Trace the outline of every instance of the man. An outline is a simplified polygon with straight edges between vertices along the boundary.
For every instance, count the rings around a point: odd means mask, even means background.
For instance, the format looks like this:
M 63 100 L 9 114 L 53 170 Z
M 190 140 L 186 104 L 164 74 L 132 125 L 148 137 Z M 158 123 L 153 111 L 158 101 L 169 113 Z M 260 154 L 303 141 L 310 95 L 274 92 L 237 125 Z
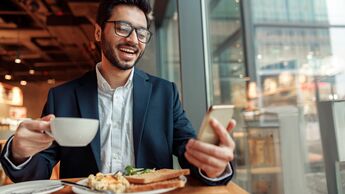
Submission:
M 60 178 L 83 177 L 99 172 L 108 173 L 123 169 L 128 164 L 145 168 L 172 168 L 172 154 L 178 156 L 182 168 L 190 168 L 193 175 L 210 185 L 225 184 L 231 179 L 233 174 L 230 162 L 233 158 L 234 143 L 227 130 L 214 120 L 210 123 L 220 138 L 220 145 L 215 146 L 195 140 L 195 132 L 187 118 L 179 100 L 178 93 L 175 84 L 147 74 L 134 67 L 137 61 L 142 55 L 152 35 L 149 31 L 151 7 L 147 0 L 102 0 L 99 7 L 95 32 L 95 39 L 100 42 L 102 51 L 102 59 L 93 72 L 89 72 L 82 77 L 57 87 L 50 90 L 42 115 L 46 115 L 41 120 L 21 122 L 14 136 L 10 138 L 1 156 L 1 162 L 6 172 L 14 182 L 41 179 L 48 179 L 55 164 L 60 160 Z M 59 146 L 53 139 L 43 132 L 50 130 L 49 122 L 56 117 L 73 117 L 94 118 L 100 120 L 100 129 L 91 143 L 85 147 L 67 147 Z M 232 129 L 235 123 L 229 123 L 228 130 Z

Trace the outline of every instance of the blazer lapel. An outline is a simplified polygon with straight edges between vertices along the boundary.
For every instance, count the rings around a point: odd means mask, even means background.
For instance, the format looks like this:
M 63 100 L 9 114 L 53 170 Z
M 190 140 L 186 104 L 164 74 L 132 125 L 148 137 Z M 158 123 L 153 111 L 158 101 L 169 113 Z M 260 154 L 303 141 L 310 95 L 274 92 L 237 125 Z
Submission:
M 148 81 L 149 77 L 144 73 L 137 69 L 135 69 L 133 81 L 133 137 L 134 143 L 135 163 L 137 167 L 138 165 L 138 160 L 140 160 L 140 158 L 138 158 L 138 152 L 139 146 L 141 142 L 141 139 L 145 122 L 146 114 L 150 99 L 152 87 L 152 84 Z
M 90 71 L 84 78 L 81 82 L 81 86 L 76 89 L 76 94 L 80 112 L 82 118 L 90 118 L 99 120 L 98 105 L 98 92 L 97 81 L 96 72 L 94 71 Z M 92 151 L 96 161 L 98 169 L 100 169 L 100 130 L 98 130 L 96 135 L 95 137 L 90 144 L 91 144 Z

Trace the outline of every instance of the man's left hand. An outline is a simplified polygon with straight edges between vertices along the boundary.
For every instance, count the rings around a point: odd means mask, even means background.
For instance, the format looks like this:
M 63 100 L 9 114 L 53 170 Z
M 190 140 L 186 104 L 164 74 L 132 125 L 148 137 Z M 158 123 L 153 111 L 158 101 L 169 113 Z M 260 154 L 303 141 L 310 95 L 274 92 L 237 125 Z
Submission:
M 207 143 L 199 141 L 200 140 L 191 139 L 187 142 L 185 156 L 188 161 L 195 166 L 205 172 L 208 177 L 213 178 L 219 177 L 223 173 L 227 166 L 229 162 L 233 160 L 234 156 L 233 152 L 235 148 L 235 144 L 229 133 L 235 126 L 236 124 L 235 120 L 233 120 L 229 123 L 227 128 L 223 127 L 216 119 L 211 119 L 210 123 L 215 132 L 218 136 L 220 141 L 219 145 L 214 145 Z

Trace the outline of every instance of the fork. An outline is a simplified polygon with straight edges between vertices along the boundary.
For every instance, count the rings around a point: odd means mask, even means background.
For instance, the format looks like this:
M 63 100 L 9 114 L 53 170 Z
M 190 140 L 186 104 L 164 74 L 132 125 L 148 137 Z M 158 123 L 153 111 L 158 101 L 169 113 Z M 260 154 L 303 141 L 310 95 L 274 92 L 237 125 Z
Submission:
M 94 190 L 92 189 L 88 186 L 72 182 L 63 180 L 60 182 L 64 185 L 74 186 L 81 189 L 89 191 L 96 193 L 103 194 L 117 194 L 117 193 L 112 191 Z
M 115 174 L 114 172 L 112 176 L 116 176 L 118 173 L 123 172 L 119 170 L 115 172 Z

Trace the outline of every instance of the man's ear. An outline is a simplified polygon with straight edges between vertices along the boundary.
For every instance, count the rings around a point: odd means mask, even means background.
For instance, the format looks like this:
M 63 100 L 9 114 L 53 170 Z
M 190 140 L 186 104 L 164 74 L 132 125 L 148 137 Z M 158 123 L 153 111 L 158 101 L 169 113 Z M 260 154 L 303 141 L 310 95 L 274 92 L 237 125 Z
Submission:
M 95 34 L 95 40 L 98 42 L 102 41 L 101 40 L 102 29 L 101 28 L 98 24 L 95 24 L 95 31 L 94 36 Z

